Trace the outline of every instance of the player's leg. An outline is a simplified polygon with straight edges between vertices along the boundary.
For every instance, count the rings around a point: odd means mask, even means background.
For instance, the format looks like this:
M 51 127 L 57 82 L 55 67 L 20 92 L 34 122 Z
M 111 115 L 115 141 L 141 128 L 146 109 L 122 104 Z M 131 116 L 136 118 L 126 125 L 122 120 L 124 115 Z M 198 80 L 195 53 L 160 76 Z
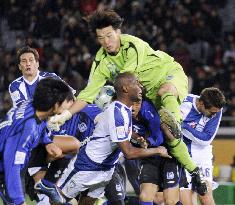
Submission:
M 191 175 L 194 182 L 193 184 L 194 184 L 196 189 L 195 189 L 199 194 L 204 195 L 207 191 L 207 189 L 206 184 L 201 181 L 201 179 L 199 169 L 195 163 L 191 158 L 188 151 L 186 144 L 183 142 L 181 138 L 179 139 L 175 139 L 173 135 L 172 135 L 170 131 L 167 127 L 162 125 L 161 127 L 164 133 L 167 138 L 167 143 L 170 149 L 170 153 L 176 158 Z
M 213 179 L 213 169 L 212 164 L 202 164 L 202 166 L 200 168 L 202 172 L 203 177 L 203 181 L 204 179 L 206 183 L 208 188 L 208 192 L 204 195 L 203 196 L 199 195 L 198 196 L 200 201 L 202 205 L 215 205 L 215 202 L 213 196 L 213 189 L 212 185 Z
M 182 116 L 180 111 L 180 107 L 179 107 L 181 103 L 187 95 L 188 93 L 188 79 L 184 72 L 182 68 L 179 64 L 176 64 L 172 63 L 174 64 L 164 65 L 167 66 L 172 66 L 172 67 L 168 72 L 166 75 L 165 80 L 162 81 L 160 86 L 156 93 L 159 97 L 160 95 L 161 105 L 164 107 L 172 113 L 177 121 L 180 122 L 182 121 Z
M 139 194 L 140 204 L 142 205 L 149 204 L 153 204 L 153 201 L 156 193 L 159 189 L 159 185 L 161 180 L 160 171 L 159 169 L 161 161 L 160 157 L 158 158 L 146 158 L 141 160 L 141 171 L 139 176 L 140 186 L 140 196 Z
M 185 169 L 183 169 L 182 172 L 180 179 L 179 185 L 180 189 L 180 201 L 181 201 L 183 205 L 195 205 L 192 202 L 192 193 L 190 183 L 189 185 Z
M 179 183 L 183 173 L 183 169 L 181 165 L 175 158 L 171 159 L 163 158 L 163 162 L 161 167 L 163 179 L 163 190 L 164 200 L 166 205 L 179 205 L 181 204 L 179 194 L 180 194 Z
M 155 195 L 154 198 L 153 202 L 155 202 L 152 204 L 156 205 L 154 204 L 159 205 L 160 205 L 164 203 L 164 199 L 163 192 L 162 191 L 158 191 Z
M 140 187 L 138 178 L 140 171 L 140 164 L 139 159 L 130 160 L 126 159 L 125 159 L 124 163 L 127 177 L 134 190 L 136 195 L 138 196 L 140 192 L 140 188 L 138 187 Z
M 25 175 L 25 188 L 26 192 L 30 198 L 31 200 L 35 200 L 39 205 L 45 203 L 43 204 L 49 203 L 49 199 L 46 195 L 38 193 L 36 193 L 34 189 L 31 187 L 34 187 L 35 183 L 36 183 L 42 179 L 45 175 L 48 168 L 48 164 L 46 160 L 47 156 L 47 153 L 45 148 L 43 145 L 39 145 L 35 148 L 34 148 L 31 154 L 30 159 L 28 166 L 28 171 Z
M 121 164 L 119 163 L 118 163 L 115 168 L 111 181 L 109 183 L 105 188 L 105 195 L 108 200 L 108 205 L 123 205 L 125 204 L 124 199 L 125 201 L 126 189 L 126 176 L 125 171 Z
M 192 192 L 190 188 L 185 188 L 187 189 L 181 188 L 180 189 L 180 202 L 181 200 L 182 204 L 187 205 L 193 205 L 192 194 Z

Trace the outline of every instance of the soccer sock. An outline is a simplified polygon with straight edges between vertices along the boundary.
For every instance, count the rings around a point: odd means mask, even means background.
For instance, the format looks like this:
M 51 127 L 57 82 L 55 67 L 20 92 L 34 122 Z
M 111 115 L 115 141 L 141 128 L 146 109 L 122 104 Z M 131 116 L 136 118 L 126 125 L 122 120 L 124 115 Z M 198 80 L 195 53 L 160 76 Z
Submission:
M 181 112 L 180 111 L 179 104 L 177 100 L 176 95 L 175 97 L 172 93 L 168 92 L 166 93 L 162 96 L 161 97 L 161 103 L 166 109 L 170 111 L 174 114 L 175 118 L 178 122 L 181 122 L 182 120 Z
M 153 205 L 153 202 L 144 202 L 140 201 L 140 205 Z
M 187 171 L 191 172 L 197 167 L 196 165 L 192 160 L 190 156 L 186 145 L 182 140 L 183 139 L 175 139 L 172 141 L 167 143 L 170 147 L 170 151 L 173 156 L 180 162 Z

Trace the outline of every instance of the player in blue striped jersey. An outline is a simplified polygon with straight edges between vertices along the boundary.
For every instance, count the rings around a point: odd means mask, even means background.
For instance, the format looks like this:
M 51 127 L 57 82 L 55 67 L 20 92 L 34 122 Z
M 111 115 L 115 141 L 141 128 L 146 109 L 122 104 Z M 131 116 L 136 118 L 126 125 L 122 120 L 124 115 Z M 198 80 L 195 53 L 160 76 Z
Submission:
M 32 149 L 40 143 L 45 144 L 48 152 L 51 156 L 58 157 L 62 154 L 61 149 L 56 146 L 51 140 L 46 129 L 46 120 L 52 115 L 61 113 L 67 101 L 73 99 L 73 95 L 69 87 L 63 82 L 59 80 L 48 78 L 49 79 L 44 79 L 39 82 L 34 95 L 33 101 L 24 101 L 19 107 L 14 109 L 12 118 L 7 121 L 2 122 L 0 125 L 0 165 L 1 187 L 4 187 L 4 190 L 1 190 L 1 198 L 7 203 L 13 203 L 16 205 L 25 205 L 24 195 L 20 176 L 21 172 L 27 165 L 30 155 Z
M 20 48 L 17 52 L 17 61 L 19 69 L 22 73 L 22 76 L 13 81 L 9 86 L 9 91 L 11 98 L 13 102 L 13 107 L 19 106 L 20 104 L 26 100 L 28 100 L 32 99 L 38 82 L 42 79 L 46 77 L 54 77 L 54 78 L 62 80 L 61 78 L 54 73 L 39 71 L 39 55 L 36 49 L 34 49 L 28 46 L 27 46 Z M 75 93 L 74 89 L 73 92 Z
M 118 75 L 115 81 L 114 85 L 117 97 L 117 100 L 110 104 L 108 108 L 101 114 L 96 125 L 90 141 L 82 148 L 81 148 L 74 165 L 74 169 L 70 170 L 68 169 L 64 174 L 58 184 L 65 198 L 73 198 L 79 193 L 86 190 L 89 191 L 84 201 L 80 201 L 79 204 L 87 204 L 85 205 L 93 204 L 95 200 L 103 195 L 105 186 L 111 180 L 115 165 L 117 162 L 121 151 L 129 159 L 134 158 L 151 156 L 154 155 L 159 154 L 166 157 L 169 157 L 165 148 L 162 147 L 145 149 L 132 147 L 129 141 L 132 133 L 132 128 L 131 107 L 135 101 L 139 101 L 141 98 L 141 88 L 139 82 L 134 74 L 126 72 Z M 44 192 L 46 186 L 51 186 L 51 184 L 45 181 L 37 186 L 34 186 Z M 56 189 L 49 191 L 48 189 L 47 194 L 53 197 L 52 191 L 55 194 Z M 59 191 L 57 191 L 57 195 L 61 195 Z M 64 200 L 60 201 L 64 203 Z
M 208 188 L 208 193 L 203 196 L 199 196 L 202 205 L 216 205 L 213 199 L 212 190 L 212 173 L 213 169 L 212 160 L 212 147 L 211 143 L 215 137 L 219 127 L 222 115 L 222 108 L 225 104 L 225 98 L 223 94 L 219 89 L 212 87 L 203 89 L 200 96 L 191 94 L 186 97 L 181 106 L 181 111 L 183 115 L 182 133 L 190 154 L 193 160 L 201 170 L 203 180 L 206 181 Z M 195 188 L 193 182 L 191 188 L 194 192 Z
M 158 203 L 160 199 L 156 197 L 156 192 L 163 189 L 164 199 L 166 204 L 181 204 L 179 201 L 179 182 L 183 176 L 185 176 L 182 166 L 175 158 L 170 159 L 157 156 L 153 156 L 146 158 L 140 160 L 141 164 L 141 169 L 139 177 L 140 189 L 140 204 L 153 204 L 153 202 Z M 146 100 L 141 103 L 134 103 L 133 110 L 133 133 L 136 133 L 132 137 L 143 142 L 143 137 L 147 143 L 142 145 L 149 147 L 157 147 L 161 145 L 165 145 L 166 146 L 165 142 L 171 138 L 172 138 L 172 134 L 168 130 L 166 126 L 161 127 L 160 121 L 160 117 L 152 103 Z M 182 184 L 186 185 L 188 182 L 182 180 Z M 137 194 L 139 187 L 136 181 Z M 130 176 L 133 173 L 129 173 Z

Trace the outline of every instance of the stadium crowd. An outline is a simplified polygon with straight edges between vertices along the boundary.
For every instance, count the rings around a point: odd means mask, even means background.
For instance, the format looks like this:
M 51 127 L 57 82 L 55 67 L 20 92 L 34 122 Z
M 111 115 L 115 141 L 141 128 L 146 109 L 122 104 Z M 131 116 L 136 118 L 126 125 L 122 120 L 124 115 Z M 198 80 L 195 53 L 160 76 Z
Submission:
M 124 0 L 117 1 L 113 0 L 86 0 L 88 1 L 76 0 L 69 1 L 63 0 L 35 0 L 21 1 L 13 0 L 9 1 L 5 0 L 1 0 L 0 15 L 0 59 L 0 101 L 0 120 L 11 107 L 11 100 L 9 96 L 8 89 L 9 84 L 20 75 L 16 61 L 16 51 L 22 46 L 26 44 L 37 49 L 40 55 L 40 70 L 43 70 L 55 73 L 64 79 L 70 86 L 79 91 L 85 87 L 95 53 L 98 49 L 98 44 L 91 44 L 93 36 L 89 31 L 86 22 L 86 18 L 90 13 L 98 8 L 114 8 L 124 19 L 123 32 L 131 34 L 141 38 L 146 41 L 155 49 L 165 51 L 174 57 L 183 67 L 190 80 L 190 91 L 195 94 L 199 94 L 203 88 L 211 86 L 220 88 L 225 94 L 228 100 L 228 104 L 225 110 L 224 116 L 235 116 L 235 31 L 225 32 L 223 28 L 223 22 L 219 12 L 226 4 L 226 1 L 212 0 L 161 0 L 157 1 L 151 0 L 128 1 Z

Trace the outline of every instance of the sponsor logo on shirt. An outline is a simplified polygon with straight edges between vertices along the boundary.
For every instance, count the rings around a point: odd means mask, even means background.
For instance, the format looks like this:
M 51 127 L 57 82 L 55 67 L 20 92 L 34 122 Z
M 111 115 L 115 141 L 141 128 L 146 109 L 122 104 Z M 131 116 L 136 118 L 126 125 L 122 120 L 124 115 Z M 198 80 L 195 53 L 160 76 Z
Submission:
M 20 99 L 20 95 L 19 91 L 15 91 L 11 94 L 13 101 L 16 101 Z
M 14 164 L 24 164 L 26 156 L 26 153 L 24 152 L 16 151 Z

